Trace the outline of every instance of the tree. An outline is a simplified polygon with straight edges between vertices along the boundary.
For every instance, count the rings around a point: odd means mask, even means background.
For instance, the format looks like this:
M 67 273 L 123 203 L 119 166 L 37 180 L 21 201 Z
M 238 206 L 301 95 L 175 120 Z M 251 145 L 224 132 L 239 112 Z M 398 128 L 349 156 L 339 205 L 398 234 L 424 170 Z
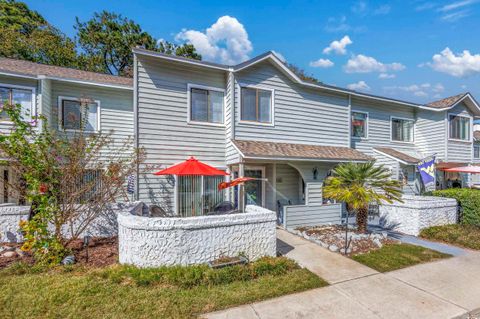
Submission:
M 100 13 L 94 13 L 93 18 L 85 22 L 81 22 L 77 17 L 75 28 L 77 31 L 77 39 L 82 51 L 81 59 L 90 70 L 98 72 L 103 72 L 118 75 L 124 75 L 131 76 L 132 72 L 133 58 L 132 49 L 138 46 L 151 50 L 188 57 L 195 59 L 201 59 L 201 56 L 197 53 L 192 45 L 185 44 L 180 46 L 166 42 L 161 42 L 157 45 L 156 40 L 148 33 L 142 30 L 139 24 L 121 15 L 111 12 L 103 11 Z
M 317 84 L 321 82 L 312 75 L 308 75 L 304 70 L 299 67 L 295 65 L 290 63 L 286 63 L 286 66 L 301 79 L 304 81 Z
M 74 42 L 50 24 L 37 12 L 29 9 L 25 3 L 12 0 L 0 0 L 0 56 L 20 59 L 47 64 L 72 67 L 77 65 L 77 55 Z
M 144 160 L 143 151 L 134 149 L 131 139 L 124 142 L 112 140 L 112 133 L 98 133 L 86 132 L 82 129 L 76 133 L 55 131 L 48 126 L 45 116 L 40 116 L 41 129 L 24 120 L 21 114 L 21 105 L 5 107 L 13 126 L 11 133 L 0 136 L 0 154 L 8 160 L 5 164 L 9 166 L 18 180 L 7 181 L 10 188 L 24 195 L 27 201 L 31 203 L 31 218 L 20 225 L 26 239 L 21 249 L 33 251 L 37 261 L 53 264 L 57 264 L 67 252 L 65 248 L 71 240 L 75 239 L 114 202 L 122 195 L 127 177 L 135 173 L 137 165 Z M 88 112 L 89 98 L 84 98 L 81 103 L 84 112 Z M 81 128 L 85 127 L 86 123 L 82 123 Z M 68 229 L 69 236 L 64 236 Z
M 369 203 L 375 203 L 380 204 L 384 201 L 390 203 L 394 201 L 401 201 L 402 191 L 400 181 L 391 179 L 391 172 L 383 166 L 375 166 L 375 161 L 364 163 L 343 163 L 337 166 L 333 171 L 333 175 L 326 179 L 323 191 L 324 197 L 345 203 L 356 211 L 357 223 L 359 231 L 365 233 L 367 229 L 368 207 Z

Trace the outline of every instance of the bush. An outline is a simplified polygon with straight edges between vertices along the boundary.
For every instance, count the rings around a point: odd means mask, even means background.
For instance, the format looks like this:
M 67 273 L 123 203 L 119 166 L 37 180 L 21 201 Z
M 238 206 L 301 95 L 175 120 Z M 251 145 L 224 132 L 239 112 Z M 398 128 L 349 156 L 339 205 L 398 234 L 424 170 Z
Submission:
M 432 196 L 455 198 L 458 202 L 461 208 L 460 212 L 459 220 L 462 224 L 469 225 L 480 225 L 480 190 L 464 188 L 453 188 L 455 189 L 438 190 L 431 192 Z
M 233 282 L 253 280 L 265 276 L 279 276 L 300 268 L 295 262 L 284 257 L 272 258 L 274 257 L 264 257 L 254 262 L 244 265 L 238 265 L 230 266 L 218 269 L 212 269 L 205 265 L 179 266 L 141 269 L 133 266 L 116 266 L 97 272 L 95 275 L 112 281 L 116 283 L 133 283 L 138 286 L 146 286 L 156 284 L 161 284 L 175 286 L 183 288 L 190 288 L 203 285 L 209 286 L 229 284 Z

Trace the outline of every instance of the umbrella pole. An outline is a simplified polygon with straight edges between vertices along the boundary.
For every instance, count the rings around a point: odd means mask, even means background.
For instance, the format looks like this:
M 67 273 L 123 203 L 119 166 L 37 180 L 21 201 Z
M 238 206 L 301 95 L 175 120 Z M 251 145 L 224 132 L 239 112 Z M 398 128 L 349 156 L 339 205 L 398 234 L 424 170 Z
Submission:
M 244 184 L 245 183 L 241 183 L 240 185 L 239 183 L 239 197 L 238 201 L 239 203 L 239 209 L 241 213 L 245 212 L 245 196 L 244 191 L 245 193 Z M 245 171 L 244 168 L 244 163 L 239 163 L 239 178 L 245 177 L 244 176 Z

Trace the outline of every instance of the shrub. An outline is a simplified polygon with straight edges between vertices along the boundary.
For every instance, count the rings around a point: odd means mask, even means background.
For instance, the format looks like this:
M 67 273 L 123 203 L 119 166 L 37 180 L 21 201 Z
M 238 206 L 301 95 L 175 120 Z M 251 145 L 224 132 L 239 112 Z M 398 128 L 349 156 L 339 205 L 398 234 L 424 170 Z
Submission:
M 462 224 L 471 225 L 480 225 L 480 190 L 464 188 L 453 188 L 455 189 L 437 190 L 430 193 L 434 196 L 453 198 L 457 200 L 461 208 L 460 212 L 459 220 Z

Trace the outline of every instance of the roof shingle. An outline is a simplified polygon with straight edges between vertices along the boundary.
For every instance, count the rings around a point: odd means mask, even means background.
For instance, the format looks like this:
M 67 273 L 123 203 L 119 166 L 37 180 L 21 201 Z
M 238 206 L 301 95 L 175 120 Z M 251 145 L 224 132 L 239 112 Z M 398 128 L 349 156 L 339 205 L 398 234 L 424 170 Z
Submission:
M 134 81 L 130 78 L 105 74 L 85 71 L 71 68 L 48 65 L 21 60 L 6 58 L 0 58 L 0 71 L 22 75 L 35 76 L 43 75 L 49 77 L 53 77 L 65 79 L 77 80 L 105 84 L 109 84 L 132 87 Z
M 440 108 L 438 109 L 450 107 L 455 104 L 467 94 L 468 93 L 462 93 L 457 95 L 448 97 L 443 99 L 432 102 L 427 104 L 427 106 L 434 108 Z
M 233 140 L 234 145 L 236 146 L 245 157 L 272 158 L 300 159 L 337 160 L 348 160 L 365 161 L 372 160 L 374 159 L 354 149 L 346 147 L 322 146 L 314 145 L 267 142 L 253 141 L 237 140 Z
M 422 160 L 391 148 L 385 147 L 375 147 L 374 149 L 391 156 L 396 158 L 404 162 L 406 162 L 410 164 L 416 164 L 420 162 Z

